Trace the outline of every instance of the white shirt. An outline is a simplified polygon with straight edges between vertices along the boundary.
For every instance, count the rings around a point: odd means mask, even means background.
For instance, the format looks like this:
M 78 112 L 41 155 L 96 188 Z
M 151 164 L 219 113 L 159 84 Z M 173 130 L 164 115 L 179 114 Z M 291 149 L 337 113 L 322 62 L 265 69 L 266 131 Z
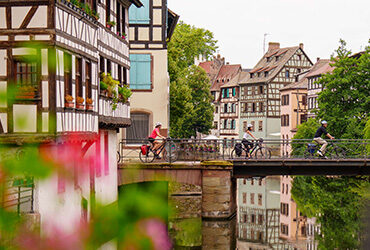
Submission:
M 248 139 L 246 140 L 251 139 L 252 139 L 252 136 L 248 133 L 246 132 L 245 134 L 244 132 L 243 139 Z

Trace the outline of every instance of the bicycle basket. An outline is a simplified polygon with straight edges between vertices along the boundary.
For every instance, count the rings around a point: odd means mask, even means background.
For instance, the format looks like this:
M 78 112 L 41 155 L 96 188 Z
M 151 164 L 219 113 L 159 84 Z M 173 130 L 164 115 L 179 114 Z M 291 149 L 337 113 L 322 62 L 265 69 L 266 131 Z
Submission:
M 310 154 L 316 153 L 315 152 L 317 145 L 315 144 L 309 143 L 307 146 L 307 148 Z

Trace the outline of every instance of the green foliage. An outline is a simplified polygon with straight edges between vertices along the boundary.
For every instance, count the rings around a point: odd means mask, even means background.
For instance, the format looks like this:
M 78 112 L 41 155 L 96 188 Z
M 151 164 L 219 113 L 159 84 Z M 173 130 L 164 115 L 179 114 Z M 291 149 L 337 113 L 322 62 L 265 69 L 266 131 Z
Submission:
M 363 138 L 363 133 L 369 110 L 370 110 L 370 79 L 369 75 L 370 69 L 370 48 L 368 45 L 364 54 L 360 58 L 350 57 L 351 52 L 346 49 L 346 43 L 341 39 L 339 48 L 336 51 L 336 56 L 331 58 L 334 68 L 333 72 L 323 75 L 319 82 L 323 85 L 323 90 L 319 95 L 319 109 L 317 112 L 318 118 L 327 120 L 331 126 L 330 133 L 337 138 Z
M 171 83 L 170 84 L 170 134 L 174 137 L 188 137 L 196 134 L 196 131 L 206 133 L 212 128 L 213 110 L 210 104 L 212 99 L 209 97 L 210 89 L 209 79 L 203 70 L 197 67 L 193 66 L 195 58 L 202 54 L 207 59 L 215 52 L 217 48 L 213 33 L 207 30 L 199 28 L 180 22 L 177 26 L 171 40 L 168 44 L 168 65 Z
M 127 87 L 129 86 L 125 85 L 123 86 L 119 86 L 118 88 L 118 92 L 122 97 L 124 102 L 128 100 L 128 98 L 130 98 L 132 94 L 132 91 Z
M 196 136 L 196 132 L 207 133 L 212 128 L 213 116 L 213 106 L 211 105 L 212 97 L 210 93 L 210 86 L 209 79 L 205 71 L 200 67 L 193 65 L 183 71 L 182 75 L 178 79 L 178 80 L 171 83 L 170 95 L 171 111 L 170 124 L 171 122 L 171 136 L 179 138 L 188 138 L 191 136 Z
M 364 129 L 364 139 L 370 139 L 370 119 L 368 118 L 366 125 Z M 368 144 L 366 145 L 367 155 L 370 155 L 370 144 Z
M 302 176 L 294 178 L 293 186 L 291 191 L 293 197 L 301 212 L 310 217 L 316 217 L 318 222 L 321 226 L 321 235 L 318 235 L 321 249 L 355 249 L 359 247 L 360 239 L 359 233 L 363 227 L 362 222 L 361 213 L 365 206 L 366 201 L 365 196 L 370 184 L 367 179 L 363 180 L 352 177 L 344 177 L 330 178 L 322 176 L 318 177 Z
M 298 141 L 294 142 L 294 139 L 313 139 L 315 133 L 319 126 L 321 126 L 317 119 L 311 118 L 305 122 L 299 125 L 298 128 L 297 132 L 294 136 L 293 138 L 292 149 L 293 147 L 292 155 L 297 156 L 303 156 L 304 152 L 306 149 L 306 142 Z
M 100 84 L 101 90 L 108 90 L 107 91 L 110 98 L 111 96 L 112 100 L 112 104 L 111 102 L 112 108 L 112 110 L 115 110 L 117 108 L 117 104 L 119 100 L 117 90 L 118 84 L 119 86 L 119 81 L 113 79 L 113 78 L 110 73 L 105 74 L 104 72 L 102 73 L 101 74 L 101 80 Z
M 323 85 L 324 90 L 319 95 L 319 107 L 317 120 L 311 119 L 299 126 L 294 139 L 312 139 L 316 130 L 320 125 L 318 120 L 328 120 L 328 133 L 338 138 L 346 138 L 353 139 L 370 138 L 370 124 L 367 113 L 370 109 L 370 81 L 369 74 L 370 70 L 369 47 L 367 47 L 365 53 L 359 58 L 350 57 L 351 52 L 346 49 L 346 43 L 342 39 L 335 55 L 331 59 L 335 68 L 332 73 L 325 74 L 319 82 Z M 361 213 L 368 196 L 366 196 L 370 186 L 369 179 L 360 179 L 353 177 L 342 177 L 330 178 L 322 177 L 295 177 L 293 182 L 292 195 L 300 210 L 309 217 L 316 217 L 321 227 L 321 234 L 319 238 L 321 249 L 359 249 L 361 226 Z M 293 145 L 293 155 L 301 154 L 305 147 L 301 145 Z M 362 151 L 361 148 L 350 149 L 351 145 L 346 145 L 347 155 L 356 150 Z

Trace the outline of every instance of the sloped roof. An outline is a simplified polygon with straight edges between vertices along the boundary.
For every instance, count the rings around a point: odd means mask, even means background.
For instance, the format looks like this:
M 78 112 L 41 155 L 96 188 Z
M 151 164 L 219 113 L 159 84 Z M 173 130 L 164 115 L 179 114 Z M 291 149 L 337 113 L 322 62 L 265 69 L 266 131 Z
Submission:
M 211 91 L 216 91 L 220 89 L 221 87 L 222 86 L 227 83 L 238 74 L 241 70 L 241 65 L 239 64 L 235 65 L 223 65 L 218 73 L 218 74 L 216 78 L 211 87 Z
M 266 52 L 266 53 L 260 60 L 257 64 L 250 72 L 251 73 L 260 72 L 264 72 L 268 71 L 269 73 L 266 78 L 264 73 L 259 77 L 250 78 L 250 73 L 245 78 L 240 81 L 241 84 L 251 83 L 255 83 L 268 82 L 276 77 L 276 76 L 292 56 L 301 48 L 298 45 L 293 47 L 289 47 L 270 50 Z M 273 56 L 278 56 L 280 57 L 277 62 L 274 58 L 268 61 L 268 57 L 269 58 Z M 303 54 L 305 54 L 302 49 Z
M 228 82 L 221 86 L 221 88 L 234 87 L 240 86 L 239 85 L 239 81 L 245 77 L 248 73 L 249 72 L 241 71 Z
M 317 76 L 330 72 L 335 68 L 331 66 L 330 67 L 330 62 L 331 63 L 329 59 L 321 59 L 316 62 L 306 76 L 306 77 L 310 77 Z
M 213 61 L 207 61 L 205 62 L 200 62 L 199 65 L 201 67 L 209 74 L 211 70 L 211 67 L 213 63 Z
M 300 80 L 301 81 L 295 82 L 284 87 L 279 90 L 282 91 L 293 89 L 307 89 L 308 85 L 308 79 L 309 78 L 305 77 Z

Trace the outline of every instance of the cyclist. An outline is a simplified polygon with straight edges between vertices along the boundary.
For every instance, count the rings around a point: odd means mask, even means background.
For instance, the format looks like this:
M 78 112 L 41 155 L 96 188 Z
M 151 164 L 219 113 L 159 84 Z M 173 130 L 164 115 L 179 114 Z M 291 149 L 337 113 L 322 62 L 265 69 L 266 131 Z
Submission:
M 258 139 L 251 133 L 253 126 L 252 124 L 248 124 L 247 126 L 247 130 L 245 132 L 243 136 L 242 142 L 244 146 L 247 150 L 248 157 L 250 157 L 250 151 L 253 147 L 253 142 L 250 141 L 252 138 L 256 140 Z
M 334 139 L 334 137 L 329 134 L 326 129 L 327 125 L 328 125 L 326 121 L 324 120 L 320 123 L 322 124 L 317 130 L 314 136 L 314 139 L 312 139 L 320 145 L 322 145 L 322 147 L 316 152 L 320 155 L 318 156 L 324 157 L 326 148 L 328 144 L 326 140 L 325 140 L 321 137 L 322 135 L 323 134 L 330 138 L 330 139 Z
M 157 159 L 161 159 L 160 158 L 157 151 L 158 148 L 165 143 L 164 139 L 166 138 L 160 134 L 160 130 L 162 125 L 160 122 L 157 122 L 155 125 L 155 127 L 148 139 L 153 145 L 153 149 L 152 150 L 154 153 Z M 163 139 L 163 141 L 159 141 L 158 139 Z

